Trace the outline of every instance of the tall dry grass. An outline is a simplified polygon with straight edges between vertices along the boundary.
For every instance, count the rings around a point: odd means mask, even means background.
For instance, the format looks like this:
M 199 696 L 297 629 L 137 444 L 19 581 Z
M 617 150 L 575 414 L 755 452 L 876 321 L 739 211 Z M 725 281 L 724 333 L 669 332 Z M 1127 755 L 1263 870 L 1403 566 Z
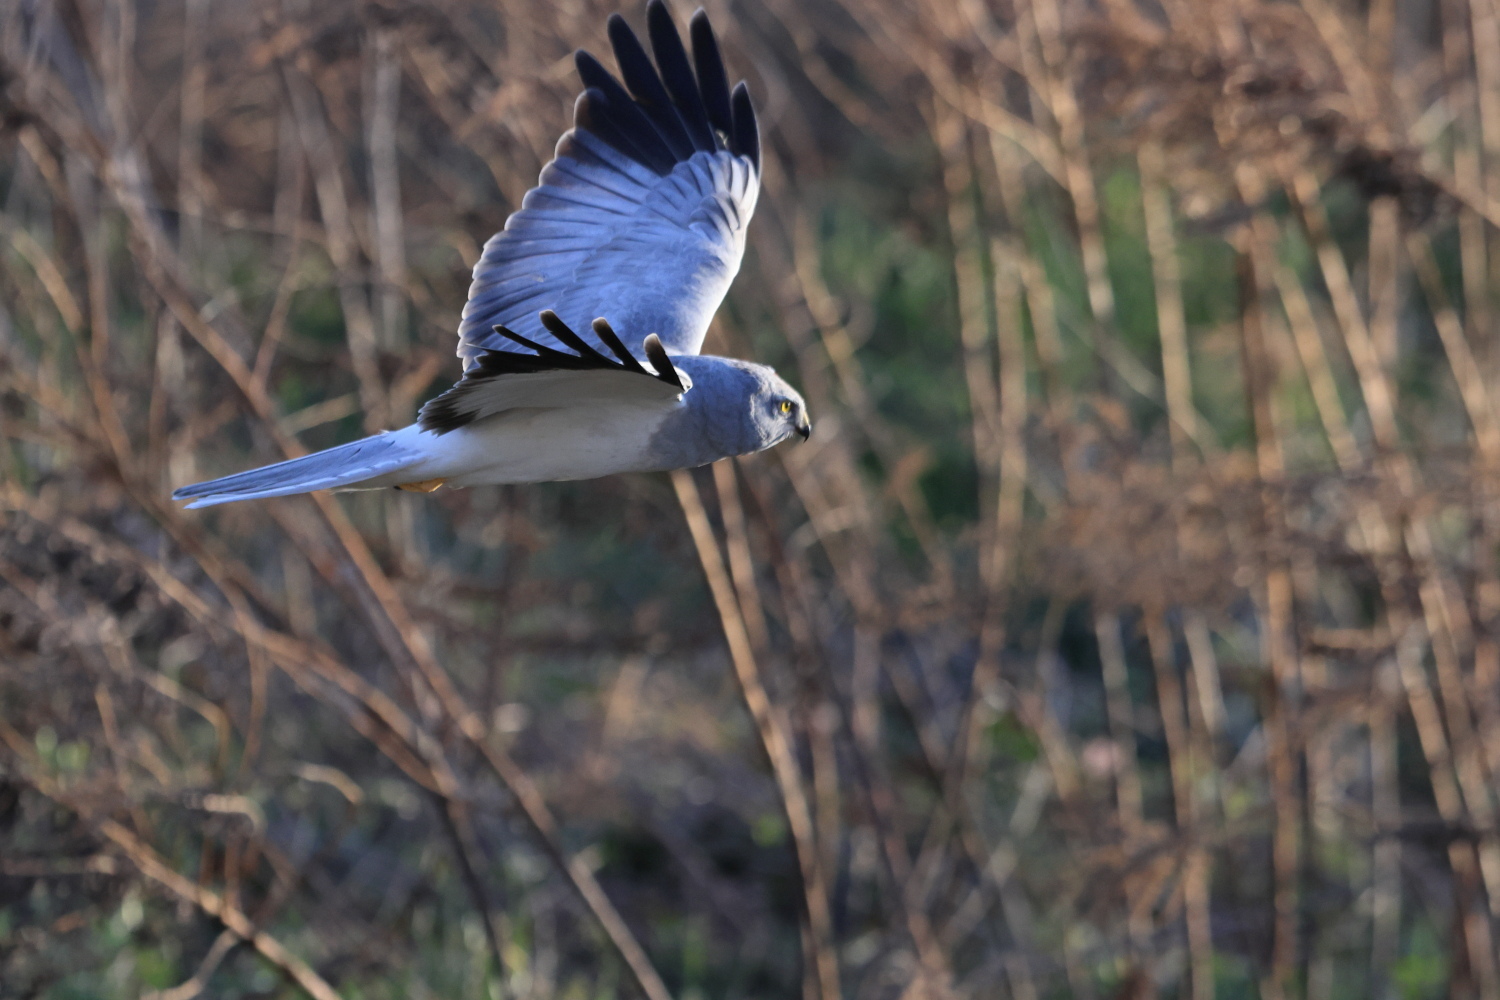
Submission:
M 1496 2 L 753 0 L 710 5 L 733 69 L 751 80 L 766 132 L 766 186 L 746 263 L 708 346 L 775 363 L 806 391 L 818 429 L 812 442 L 689 474 L 436 494 L 293 499 L 182 513 L 165 500 L 171 486 L 402 423 L 458 370 L 451 346 L 471 262 L 532 182 L 568 116 L 573 45 L 605 51 L 600 3 L 14 0 L 0 7 L 0 911 L 0 994 L 8 996 L 433 996 L 1293 998 L 1499 997 L 1500 531 L 1495 278 L 1500 268 L 1500 15 Z

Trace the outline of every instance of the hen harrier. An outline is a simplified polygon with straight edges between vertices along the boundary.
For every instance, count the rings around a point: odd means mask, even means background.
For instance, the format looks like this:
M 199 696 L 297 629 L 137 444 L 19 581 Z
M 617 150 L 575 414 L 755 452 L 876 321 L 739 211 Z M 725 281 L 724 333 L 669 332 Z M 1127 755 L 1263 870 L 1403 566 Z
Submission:
M 651 0 L 646 13 L 655 65 L 621 16 L 612 15 L 607 29 L 624 84 L 581 49 L 574 58 L 585 88 L 575 104 L 574 124 L 504 230 L 489 240 L 475 269 L 459 332 L 458 354 L 466 363 L 461 382 L 423 407 L 416 424 L 285 462 L 181 488 L 172 495 L 194 507 L 313 491 L 397 488 L 427 492 L 438 488 L 593 478 L 623 472 L 689 468 L 761 450 L 812 429 L 801 396 L 767 366 L 699 353 L 708 325 L 739 268 L 760 184 L 760 140 L 754 109 L 744 81 L 731 90 L 714 35 L 703 10 L 690 21 L 691 58 L 662 0 Z

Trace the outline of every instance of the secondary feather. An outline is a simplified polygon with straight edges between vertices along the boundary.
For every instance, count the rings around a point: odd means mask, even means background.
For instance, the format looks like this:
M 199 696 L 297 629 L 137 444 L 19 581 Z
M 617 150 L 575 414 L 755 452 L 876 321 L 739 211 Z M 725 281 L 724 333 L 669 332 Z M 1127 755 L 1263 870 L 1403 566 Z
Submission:
M 675 367 L 655 334 L 646 336 L 642 348 L 651 365 L 648 369 L 627 349 L 609 323 L 600 317 L 592 325 L 594 335 L 614 358 L 596 349 L 551 310 L 542 310 L 537 321 L 561 349 L 537 341 L 499 324 L 494 329 L 495 334 L 516 346 L 518 350 L 485 350 L 452 389 L 428 402 L 419 412 L 420 429 L 442 435 L 491 416 L 514 410 L 595 406 L 604 401 L 671 404 L 691 388 L 691 379 Z

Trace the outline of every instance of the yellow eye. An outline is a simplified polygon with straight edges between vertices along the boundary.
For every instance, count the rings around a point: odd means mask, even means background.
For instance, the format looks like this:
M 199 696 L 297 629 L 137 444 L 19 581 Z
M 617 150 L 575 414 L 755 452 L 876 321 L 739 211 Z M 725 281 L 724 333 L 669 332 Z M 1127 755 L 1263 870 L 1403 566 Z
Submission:
M 789 414 L 793 411 L 794 405 L 790 400 L 782 400 L 779 405 L 780 412 L 783 414 Z

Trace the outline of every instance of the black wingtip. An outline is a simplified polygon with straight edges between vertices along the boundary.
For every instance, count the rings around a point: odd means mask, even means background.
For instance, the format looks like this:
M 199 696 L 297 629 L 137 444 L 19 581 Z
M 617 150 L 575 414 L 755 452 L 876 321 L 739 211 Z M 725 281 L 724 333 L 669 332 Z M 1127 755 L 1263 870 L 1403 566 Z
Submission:
M 575 107 L 575 125 L 594 133 L 610 145 L 663 176 L 671 172 L 677 161 L 674 151 L 647 115 L 621 84 L 591 53 L 581 49 L 574 54 L 575 66 L 585 86 L 585 96 Z
M 573 54 L 576 72 L 583 81 L 586 89 L 591 88 L 598 89 L 603 80 L 612 78 L 607 69 L 587 49 L 577 48 Z
M 643 155 L 631 141 L 616 126 L 609 112 L 609 103 L 603 92 L 593 87 L 586 87 L 576 100 L 574 110 L 574 126 L 596 136 L 608 145 L 634 160 L 643 161 Z
M 622 48 L 628 50 L 634 49 L 644 52 L 635 33 L 623 16 L 618 13 L 614 13 L 609 16 L 606 27 L 606 34 L 616 55 L 617 64 L 621 62 L 620 55 Z M 627 87 L 630 81 L 626 79 Z
M 592 327 L 596 335 L 609 349 L 620 360 L 621 364 L 633 371 L 643 374 L 648 374 L 637 358 L 627 349 L 608 321 L 603 316 L 592 321 Z
M 759 128 L 747 82 L 741 81 L 736 85 L 732 94 L 733 152 L 750 160 L 758 173 L 761 165 Z
M 552 350 L 528 338 L 503 325 L 497 324 L 492 327 L 495 333 L 519 345 L 535 352 L 540 357 Z M 492 356 L 503 352 L 487 351 L 479 356 L 478 361 L 481 366 Z
M 712 129 L 705 110 L 696 78 L 675 22 L 666 4 L 660 0 L 651 0 L 647 7 L 647 27 L 653 55 L 662 81 L 691 136 L 695 149 L 710 152 L 717 148 Z
M 701 96 L 710 122 L 715 129 L 727 137 L 732 135 L 733 123 L 727 73 L 706 11 L 701 8 L 691 18 L 690 29 L 694 62 Z
M 628 92 L 655 128 L 660 138 L 678 161 L 689 159 L 695 151 L 695 143 L 658 70 L 646 53 L 639 39 L 623 18 L 613 14 L 608 23 L 608 34 L 620 74 Z
M 594 348 L 585 341 L 552 310 L 547 309 L 539 312 L 538 317 L 543 326 L 559 341 L 576 352 L 581 357 L 602 360 L 607 360 Z
M 647 26 L 655 65 L 626 20 L 617 13 L 609 16 L 606 29 L 620 72 L 619 79 L 586 50 L 576 50 L 573 60 L 586 90 L 575 107 L 574 124 L 663 177 L 698 151 L 711 152 L 724 149 L 749 159 L 758 173 L 760 168 L 760 138 L 752 101 L 743 82 L 731 90 L 724 60 L 707 13 L 700 7 L 690 21 L 691 60 L 665 2 L 650 0 L 647 9 Z
M 657 334 L 653 333 L 647 335 L 643 342 L 643 349 L 652 365 L 656 370 L 658 378 L 667 383 L 675 386 L 680 390 L 685 390 L 682 380 L 665 349 Z

